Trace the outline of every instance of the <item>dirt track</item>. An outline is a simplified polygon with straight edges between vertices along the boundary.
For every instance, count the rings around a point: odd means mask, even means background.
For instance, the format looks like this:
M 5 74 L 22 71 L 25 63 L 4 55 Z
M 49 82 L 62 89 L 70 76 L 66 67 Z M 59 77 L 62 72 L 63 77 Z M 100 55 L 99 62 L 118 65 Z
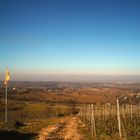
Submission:
M 69 118 L 64 118 L 61 122 L 54 125 L 50 126 L 46 128 L 43 128 L 41 132 L 40 131 L 39 140 L 82 140 L 82 136 L 77 132 L 77 125 L 78 119 L 75 117 L 67 117 Z

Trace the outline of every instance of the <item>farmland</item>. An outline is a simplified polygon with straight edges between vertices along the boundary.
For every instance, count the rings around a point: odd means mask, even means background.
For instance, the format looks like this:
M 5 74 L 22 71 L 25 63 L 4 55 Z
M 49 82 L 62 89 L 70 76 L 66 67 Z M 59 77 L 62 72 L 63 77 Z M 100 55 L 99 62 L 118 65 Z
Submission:
M 119 134 L 117 115 L 117 107 L 116 100 L 119 99 L 120 115 L 121 123 L 122 139 L 134 140 L 138 140 L 140 137 L 140 105 L 140 84 L 136 83 L 122 83 L 124 84 L 116 83 L 64 83 L 54 82 L 56 83 L 48 82 L 11 82 L 8 89 L 8 123 L 4 123 L 4 93 L 5 91 L 4 86 L 1 87 L 0 92 L 0 138 L 9 139 L 39 139 L 40 135 L 42 138 L 42 132 L 44 128 L 51 131 L 50 133 L 45 135 L 46 138 L 55 139 L 54 137 L 64 138 L 64 131 L 68 132 L 67 127 L 69 128 L 69 125 L 73 125 L 70 128 L 74 127 L 77 132 L 71 131 L 71 135 L 76 135 L 75 139 L 83 139 L 87 140 L 94 139 L 113 139 L 115 140 L 120 139 Z M 94 121 L 91 121 L 93 116 L 92 112 L 94 112 Z M 93 104 L 93 109 L 90 108 Z M 52 132 L 51 129 L 55 129 Z M 9 134 L 10 138 L 7 137 Z M 66 135 L 70 137 L 75 137 Z

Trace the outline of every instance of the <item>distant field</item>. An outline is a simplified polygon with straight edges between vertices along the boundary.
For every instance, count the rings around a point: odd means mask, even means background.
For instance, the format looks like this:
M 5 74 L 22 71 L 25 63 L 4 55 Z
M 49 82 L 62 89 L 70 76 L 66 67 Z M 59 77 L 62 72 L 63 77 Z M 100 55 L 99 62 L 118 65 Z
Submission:
M 73 109 L 74 106 L 72 104 L 71 106 L 59 104 L 49 104 L 41 102 L 27 102 L 12 100 L 8 100 L 8 111 L 9 121 L 24 121 L 24 122 L 29 120 L 29 121 L 33 119 L 47 119 L 53 117 L 57 117 L 61 116 L 70 115 L 70 113 L 74 113 L 71 111 L 76 111 L 76 108 Z M 4 103 L 5 102 L 1 101 L 0 106 L 0 121 L 3 121 L 4 119 Z
M 100 84 L 96 83 L 90 84 L 92 83 L 87 84 L 81 83 L 36 83 L 27 83 L 29 82 L 22 83 L 12 82 L 9 86 L 8 94 L 8 98 L 13 100 L 28 101 L 38 102 L 55 103 L 74 103 L 78 104 L 83 103 L 99 103 L 97 104 L 109 102 L 113 104 L 114 103 L 115 103 L 117 98 L 132 97 L 135 101 L 140 99 L 134 97 L 139 96 L 140 96 L 140 84 Z M 5 90 L 4 87 L 0 89 L 0 98 L 4 98 L 4 94 Z

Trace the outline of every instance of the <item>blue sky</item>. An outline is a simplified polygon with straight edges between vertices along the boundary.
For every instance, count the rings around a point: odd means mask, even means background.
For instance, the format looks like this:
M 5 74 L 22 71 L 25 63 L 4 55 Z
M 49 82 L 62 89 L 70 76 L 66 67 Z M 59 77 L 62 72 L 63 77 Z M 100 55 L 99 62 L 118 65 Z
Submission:
M 120 75 L 140 75 L 140 7 L 140 0 L 71 0 L 11 0 L 0 1 L 0 73 L 3 73 L 6 66 L 8 66 L 13 76 L 13 80 L 31 80 L 40 76 L 45 77 L 52 75 L 93 75 L 109 75 L 113 76 Z

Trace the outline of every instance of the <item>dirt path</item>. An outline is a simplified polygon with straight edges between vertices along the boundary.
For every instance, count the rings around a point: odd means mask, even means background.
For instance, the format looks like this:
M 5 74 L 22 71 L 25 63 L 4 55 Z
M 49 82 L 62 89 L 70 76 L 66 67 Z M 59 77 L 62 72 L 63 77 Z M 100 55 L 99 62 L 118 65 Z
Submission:
M 39 140 L 82 140 L 82 136 L 77 132 L 77 122 L 80 121 L 76 118 L 78 117 L 69 117 L 65 118 L 60 122 L 54 125 L 50 126 L 46 128 L 43 128 L 41 132 L 40 131 Z

